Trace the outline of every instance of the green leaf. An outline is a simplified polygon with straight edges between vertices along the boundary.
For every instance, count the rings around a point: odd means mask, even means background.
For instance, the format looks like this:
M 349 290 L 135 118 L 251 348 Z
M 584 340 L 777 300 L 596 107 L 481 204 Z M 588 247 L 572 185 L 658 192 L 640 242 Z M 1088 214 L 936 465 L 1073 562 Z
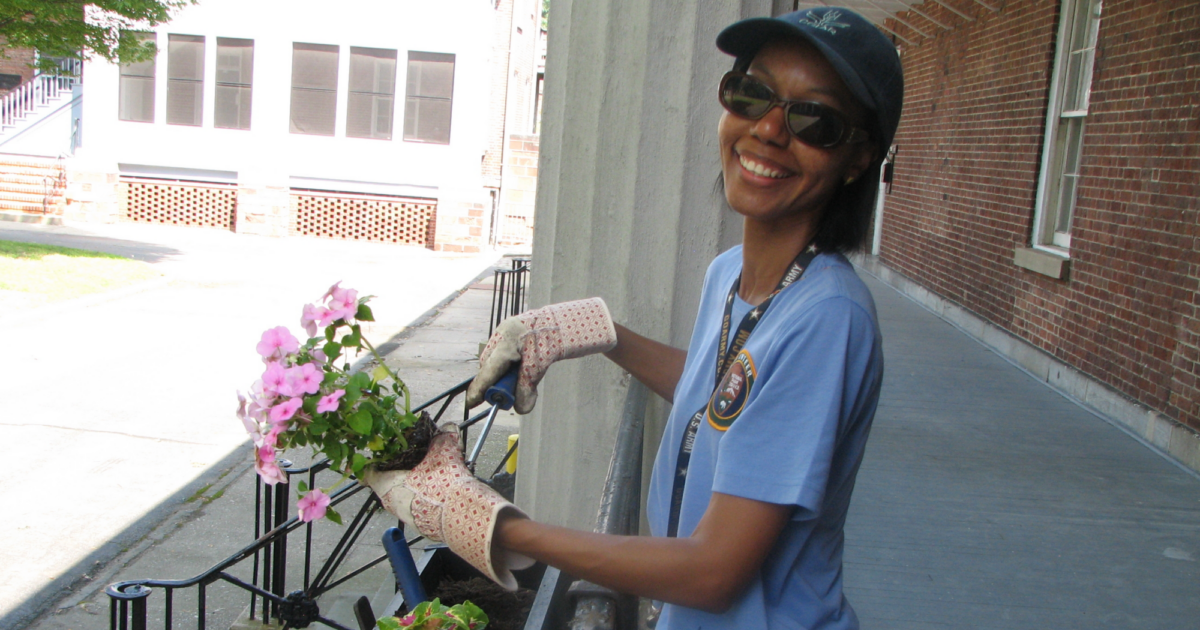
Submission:
M 367 462 L 366 458 L 362 454 L 356 453 L 352 456 L 351 465 L 352 471 L 357 476 L 361 475 L 361 473 Z
M 332 342 L 335 336 L 336 332 L 336 326 L 331 325 L 325 328 L 325 336 L 328 341 Z
M 308 488 L 307 484 L 304 480 L 300 480 L 297 484 L 297 489 L 298 493 L 302 495 L 308 492 Z
M 316 407 L 320 398 L 320 394 L 316 395 L 303 397 L 302 407 L 303 411 L 310 415 L 310 416 L 316 413 Z
M 369 411 L 363 410 L 359 410 L 347 418 L 350 427 L 356 432 L 362 435 L 370 435 L 373 424 L 373 418 Z
M 340 355 L 342 348 L 341 344 L 331 341 L 330 341 L 323 345 L 322 351 L 330 362 L 334 361 Z
M 351 406 L 361 398 L 361 387 L 352 381 L 346 385 L 345 390 L 346 393 L 342 399 Z
M 361 390 L 364 389 L 368 389 L 372 383 L 371 377 L 369 374 L 362 372 L 358 372 L 353 375 L 350 380 L 349 385 L 355 386 Z
M 385 617 L 377 620 L 377 630 L 402 630 L 399 618 L 395 617 Z
M 326 518 L 335 523 L 339 525 L 343 523 L 341 515 L 332 508 L 327 508 L 326 513 Z
M 373 313 L 367 304 L 360 304 L 354 319 L 361 321 L 374 321 Z
M 308 427 L 307 432 L 315 436 L 320 435 L 329 429 L 328 422 L 323 419 L 316 419 Z
M 390 377 L 390 374 L 386 367 L 382 365 L 378 365 L 371 372 L 372 379 L 377 383 L 382 381 Z

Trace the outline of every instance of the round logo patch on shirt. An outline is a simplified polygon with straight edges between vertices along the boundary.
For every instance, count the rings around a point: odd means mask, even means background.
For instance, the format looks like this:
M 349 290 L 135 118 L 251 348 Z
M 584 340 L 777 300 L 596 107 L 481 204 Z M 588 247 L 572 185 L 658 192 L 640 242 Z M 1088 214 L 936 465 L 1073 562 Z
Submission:
M 735 358 L 709 403 L 707 414 L 709 425 L 720 431 L 726 431 L 742 411 L 748 398 L 755 379 L 755 370 L 753 360 L 747 350 L 743 349 Z

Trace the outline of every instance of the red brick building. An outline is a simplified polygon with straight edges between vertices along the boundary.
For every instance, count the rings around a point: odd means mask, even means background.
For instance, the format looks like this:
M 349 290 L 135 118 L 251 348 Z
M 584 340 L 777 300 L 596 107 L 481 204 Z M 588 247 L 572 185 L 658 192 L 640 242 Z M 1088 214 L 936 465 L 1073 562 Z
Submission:
M 883 206 L 878 263 L 949 304 L 1023 340 L 1152 416 L 1148 425 L 1126 420 L 1129 427 L 1195 469 L 1200 461 L 1200 284 L 1200 0 L 992 0 L 981 2 L 928 0 L 883 22 L 898 43 L 906 75 L 906 104 L 898 135 L 894 185 Z

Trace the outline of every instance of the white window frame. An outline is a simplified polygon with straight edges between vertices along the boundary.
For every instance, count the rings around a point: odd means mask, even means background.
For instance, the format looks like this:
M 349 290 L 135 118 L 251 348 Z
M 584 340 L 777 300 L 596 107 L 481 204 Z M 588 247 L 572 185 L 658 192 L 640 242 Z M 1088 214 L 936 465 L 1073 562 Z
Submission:
M 1069 225 L 1077 197 L 1080 159 L 1089 104 L 1102 0 L 1063 0 L 1060 11 L 1060 22 L 1047 111 L 1044 142 L 1035 204 L 1032 246 L 1036 249 L 1046 250 L 1068 258 L 1071 237 Z M 1074 109 L 1065 110 L 1068 97 L 1069 62 L 1072 54 L 1081 54 L 1080 77 L 1076 86 Z M 1063 183 L 1074 177 L 1074 185 L 1065 206 L 1067 230 L 1056 230 L 1064 211 L 1062 199 Z M 1076 26 L 1086 29 L 1084 46 L 1076 51 L 1072 46 Z M 1074 172 L 1064 172 L 1068 157 L 1074 153 Z M 1076 132 L 1071 134 L 1072 126 Z

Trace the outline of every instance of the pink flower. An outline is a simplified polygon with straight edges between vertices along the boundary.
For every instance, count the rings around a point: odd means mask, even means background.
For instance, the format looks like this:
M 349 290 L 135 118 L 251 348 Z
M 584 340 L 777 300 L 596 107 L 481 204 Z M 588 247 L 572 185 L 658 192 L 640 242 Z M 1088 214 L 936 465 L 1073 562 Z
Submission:
M 258 353 L 266 360 L 284 357 L 297 352 L 299 348 L 299 342 L 284 325 L 265 331 L 257 347 Z
M 242 421 L 245 428 L 256 446 L 261 446 L 263 442 L 263 436 L 260 429 L 259 423 L 248 410 L 247 404 L 247 400 L 240 391 L 237 394 L 239 405 L 237 411 L 237 415 Z M 249 404 L 252 409 L 255 406 L 253 402 Z
M 262 386 L 264 394 L 288 396 L 292 394 L 290 386 L 287 381 L 285 368 L 278 362 L 268 362 L 265 372 L 262 377 Z
M 323 372 L 312 362 L 286 369 L 286 380 L 292 395 L 309 394 L 314 394 L 318 392 L 323 378 Z
M 310 337 L 314 337 L 317 335 L 318 327 L 323 327 L 329 325 L 333 320 L 331 311 L 327 308 L 313 304 L 309 304 L 304 306 L 301 319 L 302 326 Z
M 269 412 L 269 419 L 271 423 L 278 424 L 290 420 L 301 406 L 303 401 L 300 397 L 295 397 L 289 399 L 283 403 L 272 407 Z
M 324 517 L 331 500 L 326 494 L 319 489 L 313 489 L 298 501 L 297 505 L 300 519 L 304 522 L 310 522 Z
M 345 390 L 339 389 L 321 398 L 316 408 L 316 413 L 324 413 L 338 410 L 338 400 L 345 394 Z
M 287 483 L 287 474 L 283 472 L 276 463 L 276 453 L 273 447 L 265 445 L 255 449 L 255 468 L 263 482 L 269 485 L 274 485 L 278 483 Z
M 262 436 L 262 444 L 272 447 L 277 446 L 279 434 L 285 430 L 285 425 L 281 424 L 274 424 L 268 433 Z
M 356 314 L 358 309 L 357 298 L 358 293 L 355 289 L 340 288 L 340 281 L 334 284 L 324 296 L 328 301 L 327 305 L 330 312 L 332 321 L 343 319 L 350 319 Z
M 328 362 L 328 358 L 322 350 L 318 349 L 314 349 L 311 351 L 311 355 L 316 362 L 324 364 Z

